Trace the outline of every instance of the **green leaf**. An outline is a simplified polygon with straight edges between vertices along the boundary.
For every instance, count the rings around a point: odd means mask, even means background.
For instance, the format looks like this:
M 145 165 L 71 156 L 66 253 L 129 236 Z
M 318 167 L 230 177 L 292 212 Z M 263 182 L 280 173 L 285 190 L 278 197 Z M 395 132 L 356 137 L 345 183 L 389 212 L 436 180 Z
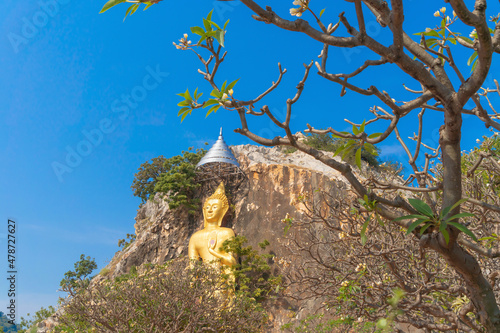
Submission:
M 487 237 L 483 237 L 479 239 L 478 240 L 478 241 L 491 240 L 495 240 L 498 238 L 496 237 L 489 236 Z
M 447 216 L 449 212 L 461 204 L 467 201 L 468 200 L 467 198 L 463 198 L 463 199 L 458 200 L 454 205 L 444 208 L 440 214 L 441 219 L 442 219 Z
M 216 104 L 218 105 L 215 105 L 209 109 L 206 115 L 207 118 L 208 116 L 209 115 L 213 112 L 216 113 L 216 111 L 220 108 L 220 104 Z
M 146 5 L 143 11 L 147 10 L 149 7 L 153 5 L 153 3 L 145 3 Z
M 431 47 L 436 44 L 437 40 L 436 38 L 428 38 L 430 39 L 426 39 L 426 42 L 425 40 L 427 47 Z
M 213 89 L 211 93 L 209 94 L 212 96 L 220 99 L 222 97 L 223 93 L 216 89 Z
M 191 104 L 186 100 L 180 102 L 176 105 L 179 106 L 188 106 Z
M 378 156 L 378 153 L 374 145 L 373 145 L 369 143 L 365 143 L 363 146 L 366 151 L 370 154 L 374 156 Z
M 189 114 L 191 114 L 191 110 L 189 111 L 188 111 L 183 114 L 181 118 L 181 122 L 183 122 L 184 118 Z
M 370 135 L 369 134 L 368 138 L 375 138 L 380 136 L 384 133 L 374 133 Z
M 420 213 L 429 217 L 433 217 L 434 215 L 433 211 L 432 210 L 426 203 L 419 199 L 408 199 L 409 203 Z
M 354 135 L 358 135 L 360 132 L 358 128 L 356 127 L 358 126 L 352 125 L 352 131 Z
M 232 82 L 228 85 L 227 90 L 228 91 L 232 89 L 233 89 L 233 88 L 239 80 L 238 78 L 237 80 L 236 80 Z
M 423 227 L 422 227 L 420 231 L 420 235 L 424 235 L 423 234 L 425 231 L 426 230 L 433 224 L 429 223 L 427 224 Z
M 478 241 L 477 238 L 468 228 L 461 224 L 456 222 L 448 222 L 448 224 L 453 226 L 455 227 L 464 233 L 470 236 L 473 240 Z
M 456 45 L 456 43 L 457 43 L 455 38 L 451 37 L 448 37 L 446 40 L 450 41 L 452 44 Z
M 115 6 L 126 1 L 127 0 L 109 0 L 103 7 L 99 13 L 102 13 Z
M 196 26 L 192 27 L 190 29 L 192 33 L 202 36 L 205 34 L 205 30 L 203 28 Z
M 362 245 L 365 245 L 367 240 L 366 234 L 366 230 L 370 221 L 370 216 L 368 216 L 365 221 L 363 225 L 360 233 L 361 237 L 361 241 Z
M 353 145 L 351 145 L 345 149 L 342 155 L 342 160 L 346 160 L 345 159 L 349 153 L 353 150 L 355 146 Z
M 323 14 L 326 8 L 325 8 L 321 10 L 319 15 L 320 19 Z
M 361 168 L 361 148 L 358 148 L 355 155 L 355 160 L 357 165 L 360 170 Z
M 125 16 L 123 20 L 124 22 L 127 16 L 128 16 L 130 12 L 133 7 L 133 5 L 130 5 L 125 14 Z
M 212 9 L 207 16 L 206 20 L 207 19 L 209 21 L 211 21 L 213 10 L 214 9 Z
M 177 116 L 179 116 L 185 112 L 191 109 L 189 108 L 183 107 L 185 108 L 181 108 L 179 111 Z
M 470 213 L 464 212 L 462 213 L 461 213 L 454 215 L 447 219 L 447 221 L 452 221 L 459 218 L 466 217 L 474 217 L 475 215 Z
M 227 81 L 223 81 L 225 82 L 223 83 L 221 88 L 221 92 L 223 92 L 223 93 L 227 91 L 226 89 Z
M 131 6 L 135 8 L 132 8 L 132 9 L 130 13 L 130 15 L 133 15 L 139 7 L 141 5 L 138 3 Z
M 408 215 L 399 217 L 394 219 L 393 221 L 395 221 L 411 219 L 417 218 L 418 219 L 428 219 L 428 217 L 423 215 L 419 215 L 413 214 L 412 215 Z
M 472 73 L 475 69 L 477 65 L 478 61 L 477 57 L 473 64 L 471 70 Z
M 470 57 L 469 58 L 467 62 L 467 66 L 468 65 L 470 66 L 475 58 L 477 57 L 477 51 L 474 51 Z
M 438 38 L 441 36 L 434 30 L 430 30 L 432 31 L 422 33 L 425 35 L 423 36 L 433 36 Z
M 440 225 L 439 226 L 439 231 L 441 232 L 446 229 L 447 225 L 447 221 L 441 221 Z
M 188 89 L 187 87 L 185 94 L 184 92 L 184 96 L 187 101 L 192 101 L 192 98 Z
M 215 99 L 211 99 L 207 100 L 203 105 L 203 108 L 210 106 L 210 105 L 219 104 L 219 101 Z
M 470 44 L 473 44 L 473 41 L 467 37 L 463 36 L 458 36 L 458 38 L 463 40 L 464 41 L 465 41 Z
M 334 154 L 334 156 L 337 156 L 341 151 L 345 149 L 345 145 L 340 145 L 336 150 Z
M 360 133 L 363 133 L 365 128 L 365 121 L 364 119 L 360 127 Z
M 222 47 L 224 47 L 224 31 L 222 30 L 217 30 L 215 36 L 214 36 L 215 38 Z
M 447 230 L 445 229 L 444 228 L 441 232 L 445 240 L 446 244 L 450 243 L 449 242 L 449 234 Z
M 421 224 L 425 222 L 424 220 L 418 220 L 414 222 L 408 227 L 406 234 L 407 235 L 411 233 L 417 227 Z
M 229 18 L 225 23 L 223 29 L 224 30 L 226 30 L 226 28 L 229 22 Z
M 203 18 L 203 22 L 206 32 L 211 32 L 213 30 L 211 25 L 211 21 Z
M 222 30 L 215 22 L 211 21 L 209 22 L 219 30 Z

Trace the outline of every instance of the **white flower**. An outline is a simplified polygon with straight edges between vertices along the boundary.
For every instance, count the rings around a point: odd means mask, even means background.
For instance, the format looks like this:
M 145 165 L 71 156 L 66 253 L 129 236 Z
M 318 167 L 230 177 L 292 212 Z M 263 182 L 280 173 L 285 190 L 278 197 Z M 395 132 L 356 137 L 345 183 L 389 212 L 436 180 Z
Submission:
M 425 31 L 427 33 L 432 31 L 432 29 L 430 28 L 426 28 Z
M 453 17 L 456 17 L 456 13 L 457 12 L 453 11 Z
M 223 93 L 222 98 L 223 99 L 227 99 L 228 97 L 229 96 L 225 93 Z
M 358 264 L 358 265 L 355 270 L 357 272 L 364 271 L 366 269 L 366 265 L 365 263 L 362 263 Z
M 440 12 L 438 11 L 437 10 L 434 14 L 435 17 L 440 17 Z
M 443 15 L 446 11 L 446 8 L 444 7 L 443 6 L 440 10 L 442 14 L 443 12 Z
M 345 287 L 349 285 L 349 281 L 345 280 L 347 281 L 343 281 L 341 285 L 341 286 Z
M 178 49 L 186 50 L 189 46 L 190 46 L 191 42 L 190 40 L 187 40 L 188 36 L 189 35 L 185 33 L 184 35 L 183 33 L 183 38 L 179 39 L 180 44 L 176 44 L 174 41 L 173 45 Z
M 476 143 L 480 143 L 480 139 L 476 139 Z
M 229 95 L 232 96 L 234 92 L 233 89 L 230 89 L 228 92 Z
M 298 8 L 292 8 L 290 9 L 290 13 L 293 17 L 294 16 L 300 17 L 304 11 L 305 12 L 308 8 L 308 6 L 309 0 L 295 0 L 294 2 L 293 0 L 293 5 L 297 6 L 301 6 Z
M 302 14 L 301 8 L 291 8 L 290 10 L 290 14 L 293 16 L 295 16 L 300 17 Z

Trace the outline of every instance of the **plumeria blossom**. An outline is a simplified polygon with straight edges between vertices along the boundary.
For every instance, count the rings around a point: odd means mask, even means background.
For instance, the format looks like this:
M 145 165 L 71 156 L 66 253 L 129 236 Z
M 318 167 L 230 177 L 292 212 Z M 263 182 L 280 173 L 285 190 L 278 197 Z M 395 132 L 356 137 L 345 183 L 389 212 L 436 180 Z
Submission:
M 186 34 L 183 34 L 183 38 L 179 39 L 180 44 L 176 44 L 174 41 L 173 44 L 177 49 L 187 50 L 186 49 L 190 46 L 191 42 L 192 41 L 188 40 L 188 34 L 184 33 Z
M 300 17 L 304 11 L 305 12 L 308 8 L 309 0 L 295 0 L 293 3 L 293 5 L 300 6 L 299 8 L 292 8 L 290 9 L 290 13 L 293 17 L 294 16 Z

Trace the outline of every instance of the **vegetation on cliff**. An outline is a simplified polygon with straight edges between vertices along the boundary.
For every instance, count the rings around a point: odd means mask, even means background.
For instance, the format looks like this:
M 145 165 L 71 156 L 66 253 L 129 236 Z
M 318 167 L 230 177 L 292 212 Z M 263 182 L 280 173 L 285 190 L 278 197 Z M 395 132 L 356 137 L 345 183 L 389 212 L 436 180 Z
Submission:
M 170 209 L 175 209 L 181 206 L 185 207 L 192 214 L 196 214 L 200 205 L 200 200 L 194 197 L 195 191 L 200 185 L 195 182 L 196 175 L 195 170 L 196 165 L 207 151 L 203 149 L 198 149 L 194 150 L 190 147 L 187 151 L 183 151 L 181 155 L 174 156 L 168 159 L 162 156 L 157 157 L 142 164 L 135 176 L 131 187 L 134 191 L 134 195 L 142 199 L 143 202 L 153 198 L 155 193 L 165 193 Z
M 279 289 L 280 279 L 272 274 L 266 259 L 273 257 L 268 254 L 260 254 L 250 246 L 244 247 L 245 239 L 238 237 L 227 241 L 222 245 L 229 251 L 240 254 L 241 262 L 233 268 L 235 279 L 214 269 L 210 264 L 199 262 L 189 262 L 187 258 L 178 258 L 161 265 L 145 264 L 113 279 L 99 278 L 92 285 L 79 283 L 64 282 L 64 289 L 71 296 L 64 301 L 62 306 L 64 313 L 59 319 L 60 324 L 56 328 L 55 332 L 74 332 L 78 331 L 99 332 L 135 332 L 139 333 L 152 331 L 171 332 L 200 332 L 204 331 L 225 332 L 257 332 L 266 327 L 268 319 L 267 313 L 262 302 Z M 89 263 L 80 261 L 75 264 L 75 272 L 82 271 L 88 272 Z M 263 251 L 268 243 L 263 242 L 260 247 Z

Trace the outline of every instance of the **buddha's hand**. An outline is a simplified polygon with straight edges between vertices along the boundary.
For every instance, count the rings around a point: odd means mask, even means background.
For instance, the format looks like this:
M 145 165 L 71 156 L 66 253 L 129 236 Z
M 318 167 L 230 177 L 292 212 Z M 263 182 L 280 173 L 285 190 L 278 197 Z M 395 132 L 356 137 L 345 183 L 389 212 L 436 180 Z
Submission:
M 208 248 L 212 250 L 215 250 L 216 244 L 217 242 L 215 238 L 210 238 L 208 241 Z
M 210 249 L 211 250 L 215 250 L 217 242 L 217 240 L 218 236 L 217 231 L 213 231 L 209 234 L 208 241 L 208 248 L 211 253 Z

